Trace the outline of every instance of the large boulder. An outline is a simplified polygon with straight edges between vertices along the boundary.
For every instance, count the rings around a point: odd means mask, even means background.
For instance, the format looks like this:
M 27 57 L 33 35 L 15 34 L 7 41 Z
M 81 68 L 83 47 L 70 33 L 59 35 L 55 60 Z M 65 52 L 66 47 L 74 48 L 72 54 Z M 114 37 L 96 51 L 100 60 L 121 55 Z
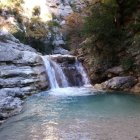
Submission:
M 95 85 L 96 88 L 107 90 L 129 90 L 136 84 L 136 80 L 135 77 L 129 76 L 126 76 L 122 77 L 115 77 L 104 82 L 100 84 Z

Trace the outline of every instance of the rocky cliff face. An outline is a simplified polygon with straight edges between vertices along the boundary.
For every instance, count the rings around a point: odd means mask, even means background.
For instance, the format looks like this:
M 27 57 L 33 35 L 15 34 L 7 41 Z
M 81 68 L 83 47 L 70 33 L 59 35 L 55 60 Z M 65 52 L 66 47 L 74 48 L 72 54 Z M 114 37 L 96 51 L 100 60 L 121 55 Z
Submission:
M 4 41 L 0 41 L 0 118 L 5 118 L 9 116 L 14 113 L 20 107 L 22 103 L 21 99 L 26 97 L 27 96 L 40 91 L 44 89 L 47 89 L 48 86 L 46 72 L 45 74 L 45 69 L 41 56 L 34 49 L 29 46 L 25 45 L 21 43 L 11 35 L 7 33 L 8 34 L 3 34 L 1 31 L 1 36 L 3 35 L 5 36 Z
M 24 39 L 22 38 L 36 39 L 36 38 L 42 42 L 43 42 L 44 46 L 47 50 L 52 44 L 54 51 L 50 53 L 60 54 L 58 53 L 64 54 L 64 50 L 61 50 L 62 47 L 65 46 L 65 36 L 61 31 L 62 27 L 66 24 L 66 18 L 75 11 L 80 11 L 85 6 L 87 1 L 89 0 L 40 0 L 42 1 L 34 0 L 24 0 L 22 1 L 18 0 L 10 4 L 8 0 L 0 0 L 2 9 L 0 12 L 0 20 L 1 18 L 0 25 L 3 30 L 7 30 L 13 34 L 15 34 L 17 38 Z M 65 51 L 65 55 L 69 53 Z M 32 46 L 35 47 L 36 44 Z

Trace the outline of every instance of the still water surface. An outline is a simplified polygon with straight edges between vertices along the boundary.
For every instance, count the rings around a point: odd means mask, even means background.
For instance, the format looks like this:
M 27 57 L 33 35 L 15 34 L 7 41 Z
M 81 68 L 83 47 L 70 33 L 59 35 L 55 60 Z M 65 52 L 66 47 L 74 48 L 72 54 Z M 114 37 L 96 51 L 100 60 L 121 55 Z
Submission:
M 140 140 L 140 96 L 133 95 L 129 95 L 122 93 L 102 93 L 98 94 L 90 88 L 65 88 L 61 89 L 57 89 L 49 91 L 34 95 L 27 99 L 25 103 L 22 111 L 20 114 L 10 118 L 8 121 L 0 126 L 0 140 Z

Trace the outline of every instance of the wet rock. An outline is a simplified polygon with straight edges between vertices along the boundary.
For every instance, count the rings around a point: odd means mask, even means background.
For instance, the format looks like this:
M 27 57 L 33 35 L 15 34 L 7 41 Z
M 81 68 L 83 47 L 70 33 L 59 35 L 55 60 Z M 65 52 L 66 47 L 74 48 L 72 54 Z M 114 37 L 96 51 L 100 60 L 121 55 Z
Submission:
M 23 101 L 18 98 L 15 98 L 11 96 L 4 97 L 6 96 L 0 96 L 0 120 L 6 119 L 7 118 L 17 113 L 21 110 Z
M 83 57 L 78 57 L 78 59 L 80 62 L 84 62 L 85 58 Z
M 74 65 L 69 65 L 71 66 L 63 67 L 63 70 L 68 80 L 69 86 L 83 86 L 82 76 L 81 75 L 78 71 Z
M 59 55 L 51 55 L 51 59 L 58 63 L 68 64 L 72 64 L 75 63 L 76 59 L 77 58 L 71 55 L 61 55 L 57 54 Z

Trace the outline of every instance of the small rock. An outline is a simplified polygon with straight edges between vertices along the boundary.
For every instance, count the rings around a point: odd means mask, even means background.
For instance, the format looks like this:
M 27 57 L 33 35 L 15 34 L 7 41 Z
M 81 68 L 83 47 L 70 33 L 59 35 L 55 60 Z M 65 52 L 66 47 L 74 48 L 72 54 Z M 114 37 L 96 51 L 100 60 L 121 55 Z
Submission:
M 54 52 L 52 53 L 56 54 L 69 55 L 71 53 L 69 51 L 60 47 L 55 47 Z
M 140 94 L 140 83 L 137 83 L 131 90 L 132 92 Z
M 106 72 L 109 73 L 113 74 L 118 75 L 122 74 L 124 72 L 124 68 L 123 70 L 122 66 L 116 66 L 118 67 L 114 67 L 107 70 Z

